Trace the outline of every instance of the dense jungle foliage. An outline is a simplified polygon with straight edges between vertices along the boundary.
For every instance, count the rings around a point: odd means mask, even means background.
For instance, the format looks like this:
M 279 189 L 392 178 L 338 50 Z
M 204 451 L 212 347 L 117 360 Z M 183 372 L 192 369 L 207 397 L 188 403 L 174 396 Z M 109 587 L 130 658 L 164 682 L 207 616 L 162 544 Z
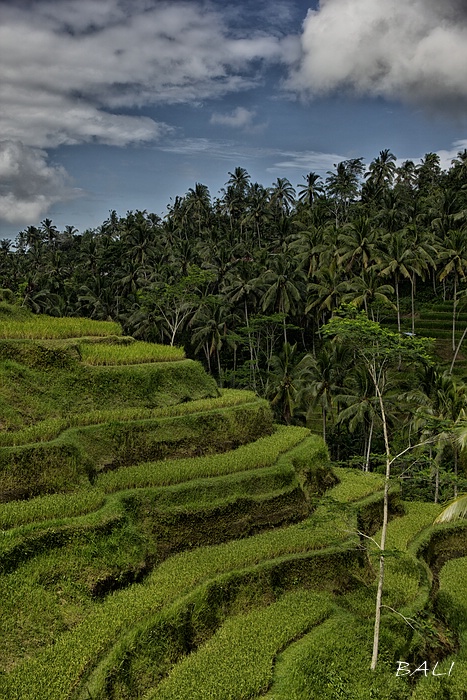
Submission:
M 378 379 L 384 403 L 393 455 L 422 441 L 424 447 L 406 452 L 396 467 L 407 496 L 440 501 L 465 490 L 464 468 L 453 435 L 465 416 L 462 343 L 467 316 L 463 311 L 467 270 L 467 150 L 459 153 L 448 170 L 442 170 L 438 155 L 429 152 L 418 165 L 409 160 L 398 166 L 395 155 L 385 149 L 366 167 L 361 157 L 340 162 L 323 178 L 311 171 L 296 188 L 282 176 L 269 188 L 253 181 L 245 168 L 236 167 L 216 199 L 200 182 L 172 202 L 164 219 L 146 211 L 129 212 L 121 217 L 114 210 L 100 227 L 80 233 L 71 225 L 60 232 L 49 218 L 20 232 L 15 242 L 3 240 L 0 247 L 0 278 L 4 302 L 15 302 L 35 313 L 118 321 L 126 334 L 139 339 L 184 347 L 188 357 L 201 360 L 220 386 L 251 389 L 271 401 L 277 419 L 322 430 L 334 460 L 359 465 L 366 471 L 379 469 L 384 448 L 381 414 L 375 384 L 364 365 L 347 344 L 324 338 L 322 329 L 342 303 L 360 309 L 389 333 L 434 337 L 431 358 L 424 351 L 415 362 L 383 362 Z M 3 319 L 8 315 L 8 305 L 4 304 Z

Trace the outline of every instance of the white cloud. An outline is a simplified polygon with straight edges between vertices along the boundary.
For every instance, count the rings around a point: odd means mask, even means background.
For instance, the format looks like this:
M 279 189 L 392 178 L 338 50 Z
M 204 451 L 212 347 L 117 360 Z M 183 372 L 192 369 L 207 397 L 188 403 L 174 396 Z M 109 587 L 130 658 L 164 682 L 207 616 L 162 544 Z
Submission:
M 440 159 L 440 165 L 442 169 L 448 169 L 452 166 L 452 162 L 457 156 L 459 152 L 463 152 L 467 147 L 467 139 L 463 139 L 454 142 L 451 149 L 447 150 L 442 149 L 436 152 Z
M 251 127 L 256 113 L 254 110 L 249 110 L 242 107 L 238 107 L 230 113 L 226 114 L 215 113 L 211 116 L 210 123 L 214 125 L 222 125 L 234 128 L 240 128 Z
M 59 3 L 48 0 L 40 0 L 24 9 L 8 4 L 0 30 L 0 43 L 2 47 L 1 130 L 8 138 L 21 140 L 29 145 L 42 147 L 62 143 L 82 143 L 93 139 L 105 143 L 127 143 L 157 139 L 168 127 L 147 117 L 121 115 L 122 110 L 149 105 L 198 101 L 255 85 L 257 79 L 250 71 L 251 65 L 259 60 L 275 62 L 290 51 L 286 42 L 275 36 L 252 36 L 232 37 L 218 13 L 196 2 L 165 2 L 139 0 L 129 3 L 113 0 L 64 0 Z
M 467 83 L 464 76 L 467 63 L 467 6 L 460 0 L 321 0 L 319 10 L 309 12 L 303 26 L 302 43 L 302 56 L 299 66 L 290 78 L 289 87 L 313 94 L 320 94 L 346 89 L 360 95 L 382 96 L 386 98 L 407 100 L 439 108 L 454 107 L 467 103 Z
M 66 171 L 61 167 L 48 164 L 47 155 L 44 151 L 28 147 L 19 142 L 6 140 L 0 142 L 0 218 L 10 223 L 22 224 L 42 218 L 53 203 L 72 198 L 80 193 L 72 189 Z
M 16 161 L 26 174 L 26 191 L 21 191 L 19 179 L 2 180 L 0 216 L 14 222 L 26 214 L 32 220 L 34 212 L 44 213 L 49 205 L 67 195 L 63 185 L 65 172 L 47 165 L 46 154 L 39 149 L 96 142 L 116 146 L 154 142 L 174 132 L 169 125 L 138 113 L 138 108 L 187 102 L 195 103 L 258 85 L 261 64 L 292 60 L 297 40 L 279 33 L 259 34 L 246 25 L 237 31 L 224 20 L 214 4 L 198 0 L 1 0 L 0 45 L 2 49 L 0 95 L 0 134 L 10 145 L 1 152 L 11 154 L 14 143 Z M 254 114 L 240 108 L 231 118 L 231 126 L 246 124 Z M 51 194 L 53 182 L 56 186 L 56 195 Z M 11 182 L 11 190 L 6 189 L 6 182 Z

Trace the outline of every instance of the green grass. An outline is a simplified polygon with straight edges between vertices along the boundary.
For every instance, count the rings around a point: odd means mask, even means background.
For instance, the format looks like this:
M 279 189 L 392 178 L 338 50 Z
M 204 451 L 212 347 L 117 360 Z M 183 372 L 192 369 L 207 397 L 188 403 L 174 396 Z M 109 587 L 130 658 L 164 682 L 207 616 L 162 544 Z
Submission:
M 334 471 L 341 483 L 332 490 L 331 494 L 333 499 L 340 502 L 350 502 L 359 500 L 383 488 L 384 486 L 384 479 L 381 475 L 373 473 L 368 473 L 354 469 L 338 468 L 334 468 Z
M 308 430 L 304 428 L 286 428 L 281 426 L 270 436 L 265 437 L 226 453 L 213 455 L 206 457 L 159 461 L 145 463 L 113 472 L 106 473 L 98 477 L 96 486 L 108 493 L 127 489 L 176 484 L 191 478 L 202 478 L 250 470 L 263 466 L 271 466 L 276 460 L 280 453 L 290 449 L 309 434 Z
M 42 315 L 36 315 L 19 320 L 6 318 L 0 319 L 0 338 L 36 339 L 75 338 L 86 336 L 103 336 L 122 335 L 122 330 L 118 323 L 106 321 L 96 321 L 85 318 L 58 318 Z
M 94 365 L 122 365 L 157 362 L 167 362 L 183 360 L 185 356 L 183 348 L 135 341 L 134 343 L 120 345 L 116 344 L 93 343 L 91 344 L 81 344 L 80 351 L 82 360 L 85 364 Z
M 92 489 L 88 487 L 73 493 L 44 495 L 25 501 L 16 501 L 0 504 L 0 522 L 3 529 L 31 522 L 81 514 L 102 501 L 103 494 L 137 487 L 160 486 L 178 483 L 194 479 L 244 471 L 273 465 L 279 454 L 292 448 L 309 434 L 305 428 L 292 429 L 279 428 L 274 434 L 242 446 L 231 452 L 198 458 L 168 459 L 158 462 L 146 463 L 101 475 Z M 311 436 L 307 442 L 312 447 L 314 440 Z M 231 469 L 232 463 L 236 463 L 238 470 Z M 169 426 L 169 431 L 174 429 Z
M 100 411 L 127 411 L 133 409 L 146 409 L 161 408 L 200 399 L 219 396 L 215 381 L 207 375 L 201 365 L 191 360 L 176 362 L 141 364 L 125 366 L 86 366 L 71 358 L 67 351 L 54 349 L 47 352 L 48 357 L 66 358 L 67 366 L 45 364 L 41 366 L 28 366 L 26 359 L 0 361 L 0 432 L 12 432 L 48 419 L 68 420 L 73 416 Z
M 441 510 L 441 506 L 430 503 L 404 502 L 405 514 L 390 521 L 387 528 L 386 550 L 388 555 L 385 562 L 385 580 L 383 598 L 383 604 L 397 610 L 401 610 L 414 603 L 419 595 L 424 576 L 423 569 L 414 552 L 408 550 L 410 545 L 423 531 L 432 526 L 434 520 Z M 374 544 L 370 543 L 370 550 L 375 568 L 379 559 L 379 550 Z M 381 540 L 381 530 L 373 537 L 378 544 Z M 376 594 L 376 585 L 373 586 Z
M 2 481 L 0 493 L 0 500 L 7 501 L 29 498 L 50 493 L 76 490 L 84 487 L 95 480 L 96 475 L 109 468 L 113 470 L 143 461 L 182 457 L 188 458 L 198 454 L 209 454 L 222 451 L 234 445 L 247 443 L 273 431 L 272 415 L 268 403 L 259 399 L 253 403 L 227 406 L 202 413 L 188 413 L 180 416 L 133 421 L 113 422 L 108 424 L 70 428 L 51 442 L 0 448 L 0 470 Z
M 412 696 L 413 700 L 443 700 L 447 697 L 451 700 L 465 700 L 467 683 L 467 557 L 449 560 L 441 570 L 439 578 L 439 605 L 448 618 L 452 626 L 459 634 L 460 649 L 458 654 L 449 656 L 440 662 L 436 670 L 438 674 L 451 674 L 434 678 L 431 672 L 426 678 L 422 676 Z
M 269 531 L 257 536 L 212 547 L 202 547 L 192 552 L 188 551 L 172 557 L 158 567 L 143 586 L 134 587 L 112 595 L 74 630 L 60 637 L 52 647 L 46 649 L 24 666 L 20 666 L 7 682 L 13 697 L 24 698 L 35 697 L 59 699 L 67 696 L 68 689 L 97 655 L 126 628 L 191 590 L 198 585 L 227 571 L 241 567 L 255 565 L 258 561 L 296 552 L 306 552 L 311 546 L 324 547 L 335 538 L 338 525 L 335 518 L 328 516 L 326 521 L 322 516 L 317 520 L 312 520 L 296 526 Z
M 49 418 L 20 430 L 5 432 L 0 432 L 0 447 L 13 446 L 37 442 L 45 442 L 53 440 L 68 428 L 95 425 L 118 421 L 129 421 L 144 420 L 154 418 L 173 417 L 195 413 L 199 413 L 225 407 L 249 403 L 253 403 L 258 400 L 252 391 L 225 389 L 219 397 L 204 399 L 197 399 L 184 403 L 158 408 L 132 407 L 122 407 L 114 409 L 104 410 L 95 409 L 87 412 L 72 414 L 65 418 Z
M 173 418 L 186 416 L 187 427 L 211 426 L 234 447 L 254 411 L 264 411 L 264 404 L 247 392 L 226 392 L 216 399 L 217 389 L 199 365 L 183 359 L 182 350 L 124 339 L 117 324 L 97 325 L 84 319 L 50 319 L 0 310 L 0 339 L 2 359 L 0 363 L 0 448 L 26 450 L 30 459 L 54 440 L 63 447 L 71 437 L 88 458 L 104 464 L 107 448 L 118 435 L 123 468 L 99 474 L 92 487 L 0 505 L 0 556 L 5 572 L 0 578 L 1 621 L 0 698 L 7 700 L 90 700 L 127 700 L 138 697 L 182 700 L 265 697 L 269 700 L 356 699 L 404 700 L 413 694 L 406 681 L 395 677 L 394 657 L 409 639 L 400 617 L 384 609 L 379 669 L 375 675 L 369 671 L 378 549 L 370 546 L 370 566 L 358 546 L 369 541 L 358 530 L 379 539 L 383 477 L 354 470 L 335 469 L 340 483 L 321 495 L 333 482 L 322 441 L 302 428 L 280 428 L 273 434 L 223 454 L 136 463 L 140 438 L 151 422 L 162 421 L 167 441 L 181 436 Z M 389 522 L 384 603 L 407 615 L 424 609 L 428 599 L 430 577 L 424 560 L 436 563 L 461 551 L 466 537 L 441 540 L 431 524 L 440 507 L 431 504 L 405 503 L 405 514 Z M 455 658 L 457 677 L 421 680 L 412 697 L 463 700 L 467 683 L 465 559 L 444 566 L 435 604 L 460 631 L 462 648 Z M 441 334 L 450 332 L 450 316 L 425 314 L 415 330 L 434 329 Z M 238 408 L 232 441 L 213 414 Z M 64 479 L 69 454 L 59 453 Z M 129 586 L 144 570 L 144 582 Z M 121 589 L 108 594 L 107 584 Z
M 94 488 L 83 490 L 77 493 L 69 494 L 56 493 L 34 498 L 26 501 L 13 501 L 8 503 L 0 504 L 0 530 L 5 530 L 30 523 L 39 523 L 43 521 L 64 518 L 71 518 L 99 509 L 105 501 L 106 496 L 104 492 Z
M 342 610 L 338 610 L 330 618 L 312 630 L 301 639 L 287 648 L 278 656 L 271 689 L 263 700 L 365 700 L 373 698 L 380 700 L 404 700 L 409 697 L 409 689 L 403 679 L 396 678 L 390 658 L 390 647 L 395 641 L 383 633 L 381 641 L 381 653 L 380 662 L 376 672 L 369 671 L 372 632 L 371 625 Z
M 274 658 L 279 651 L 293 639 L 323 621 L 330 613 L 333 607 L 330 596 L 308 591 L 297 591 L 285 595 L 278 601 L 265 608 L 230 618 L 206 644 L 178 664 L 156 689 L 146 695 L 147 700 L 178 700 L 185 698 L 192 700 L 204 700 L 208 698 L 222 698 L 226 700 L 243 700 L 267 690 L 271 682 Z

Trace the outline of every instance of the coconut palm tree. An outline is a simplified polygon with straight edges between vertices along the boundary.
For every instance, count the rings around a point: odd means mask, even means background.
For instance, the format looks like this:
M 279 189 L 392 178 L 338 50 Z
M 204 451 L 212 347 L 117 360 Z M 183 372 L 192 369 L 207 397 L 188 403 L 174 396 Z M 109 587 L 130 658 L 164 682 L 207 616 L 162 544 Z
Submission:
M 290 182 L 287 178 L 278 178 L 270 189 L 270 202 L 273 207 L 277 207 L 280 216 L 288 216 L 295 203 L 296 194 L 295 190 Z
M 377 237 L 377 232 L 368 216 L 358 216 L 343 227 L 342 231 L 339 236 L 339 264 L 344 265 L 347 272 L 352 271 L 355 265 L 359 270 L 366 270 L 374 261 Z
M 283 315 L 283 322 L 284 342 L 287 343 L 286 319 L 289 314 L 293 314 L 297 312 L 301 300 L 304 296 L 306 285 L 306 277 L 304 272 L 296 266 L 295 260 L 288 252 L 284 251 L 271 257 L 270 266 L 261 277 L 265 290 L 261 300 L 263 311 L 273 311 Z
M 308 313 L 315 308 L 325 316 L 330 316 L 333 310 L 337 308 L 340 304 L 344 295 L 349 289 L 349 284 L 347 280 L 343 279 L 341 270 L 338 270 L 332 265 L 328 267 L 321 267 L 315 276 L 316 282 L 309 282 L 307 287 L 308 295 L 307 304 L 304 313 Z
M 310 356 L 306 355 L 302 358 L 297 350 L 297 344 L 292 345 L 288 342 L 284 342 L 281 352 L 272 356 L 270 364 L 270 370 L 266 392 L 272 406 L 278 410 L 281 418 L 286 424 L 290 424 L 295 410 L 298 405 L 303 379 L 303 372 L 310 360 Z
M 326 440 L 329 420 L 333 418 L 336 397 L 341 391 L 343 376 L 348 365 L 348 354 L 343 346 L 327 344 L 322 346 L 315 356 L 309 355 L 303 360 L 301 371 L 302 386 L 300 396 L 300 404 L 306 408 L 307 421 L 309 420 L 313 409 L 319 406 L 321 410 L 323 440 Z
M 362 430 L 364 444 L 363 449 L 363 470 L 368 472 L 373 438 L 376 426 L 380 425 L 378 398 L 373 384 L 365 368 L 357 365 L 352 371 L 347 374 L 343 388 L 336 398 L 342 407 L 339 411 L 337 423 L 346 425 L 350 433 L 354 433 L 358 428 Z
M 399 231 L 394 234 L 390 233 L 383 237 L 380 247 L 378 256 L 381 262 L 381 276 L 392 276 L 396 295 L 397 323 L 399 334 L 401 331 L 401 325 L 399 287 L 401 279 L 412 279 L 412 266 L 415 261 L 411 250 L 407 245 L 406 237 L 403 231 Z
M 389 189 L 393 183 L 396 170 L 396 158 L 394 154 L 389 151 L 389 149 L 385 149 L 380 152 L 378 157 L 371 162 L 368 171 L 365 175 L 366 181 L 365 190 L 371 199 L 379 200 L 384 190 Z
M 201 236 L 202 228 L 206 226 L 210 216 L 211 210 L 211 201 L 209 189 L 206 185 L 197 182 L 194 189 L 190 188 L 186 197 L 185 204 L 187 213 L 191 215 L 197 223 L 197 228 L 198 236 Z
M 373 265 L 367 269 L 363 269 L 359 276 L 353 276 L 347 283 L 347 290 L 343 297 L 344 302 L 349 302 L 354 304 L 358 307 L 363 306 L 367 314 L 375 322 L 375 305 L 378 304 L 386 306 L 395 310 L 396 306 L 392 302 L 389 297 L 394 294 L 394 289 L 391 285 L 383 283 L 379 272 L 377 266 Z
M 452 349 L 455 353 L 456 345 L 455 339 L 456 325 L 456 317 L 458 301 L 458 286 L 460 280 L 465 281 L 467 270 L 467 229 L 460 229 L 450 230 L 444 240 L 440 256 L 444 262 L 444 266 L 439 275 L 440 281 L 443 281 L 447 276 L 452 274 L 454 282 L 453 293 L 452 341 Z
M 298 201 L 306 205 L 310 208 L 312 208 L 315 202 L 316 198 L 324 192 L 324 186 L 321 178 L 316 172 L 311 172 L 304 176 L 306 184 L 298 184 L 297 187 L 302 190 L 298 197 Z
M 326 181 L 326 189 L 328 193 L 334 201 L 335 205 L 334 209 L 336 226 L 347 220 L 350 203 L 357 197 L 359 186 L 359 179 L 363 172 L 364 168 L 362 157 L 343 161 L 335 165 L 336 171 L 328 171 Z
M 450 522 L 454 520 L 467 517 L 467 494 L 463 494 L 449 504 L 440 514 L 435 520 L 435 524 L 447 522 Z

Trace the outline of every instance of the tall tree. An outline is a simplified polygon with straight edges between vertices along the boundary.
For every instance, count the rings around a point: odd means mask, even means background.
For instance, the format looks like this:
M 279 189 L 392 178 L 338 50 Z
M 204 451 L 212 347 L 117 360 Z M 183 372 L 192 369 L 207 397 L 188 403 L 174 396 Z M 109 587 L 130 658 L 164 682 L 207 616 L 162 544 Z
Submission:
M 442 281 L 451 274 L 454 282 L 453 293 L 452 337 L 452 351 L 455 352 L 456 348 L 456 340 L 455 336 L 456 330 L 456 319 L 458 303 L 458 293 L 459 281 L 465 281 L 467 269 L 467 229 L 456 229 L 448 232 L 441 253 L 441 257 L 443 261 L 443 267 L 438 278 Z
M 334 207 L 336 226 L 346 221 L 348 217 L 350 204 L 356 198 L 359 191 L 360 179 L 364 170 L 363 158 L 357 158 L 343 161 L 334 166 L 337 170 L 328 172 L 326 180 L 326 190 L 334 202 Z
M 382 328 L 379 324 L 369 320 L 364 313 L 358 313 L 353 309 L 343 316 L 335 315 L 322 330 L 325 337 L 334 338 L 339 342 L 344 343 L 353 351 L 356 361 L 360 362 L 367 372 L 375 391 L 383 433 L 386 461 L 383 503 L 383 517 L 380 550 L 378 586 L 376 599 L 375 622 L 371 669 L 375 671 L 378 657 L 385 557 L 386 538 L 389 512 L 389 492 L 392 464 L 397 457 L 392 457 L 389 437 L 387 407 L 384 395 L 390 368 L 399 365 L 402 357 L 405 364 L 417 363 L 425 359 L 428 363 L 427 344 L 419 339 L 404 336 Z
M 321 176 L 314 172 L 309 172 L 304 178 L 307 184 L 297 184 L 298 189 L 302 190 L 298 196 L 299 202 L 312 208 L 316 200 L 324 191 L 324 187 Z

